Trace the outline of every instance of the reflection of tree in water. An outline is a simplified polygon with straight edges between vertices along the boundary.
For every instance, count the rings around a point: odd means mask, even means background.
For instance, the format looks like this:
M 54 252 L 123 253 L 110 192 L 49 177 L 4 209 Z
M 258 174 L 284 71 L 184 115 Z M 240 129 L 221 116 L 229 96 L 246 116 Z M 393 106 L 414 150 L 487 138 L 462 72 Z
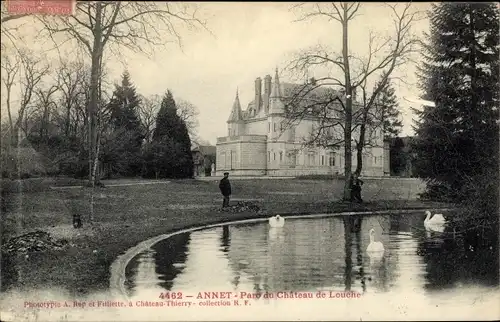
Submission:
M 454 236 L 453 229 L 450 225 L 443 233 L 428 232 L 420 229 L 415 231 L 419 239 L 418 254 L 422 256 L 426 265 L 427 279 L 426 289 L 431 290 L 437 290 L 449 288 L 471 283 L 477 283 L 489 286 L 494 286 L 498 284 L 498 246 L 491 243 L 485 243 L 478 229 L 470 229 Z
M 363 294 L 366 290 L 366 282 L 365 271 L 363 263 L 363 251 L 361 235 L 362 227 L 362 216 L 357 216 L 357 221 L 355 225 L 355 236 L 356 258 L 356 262 L 358 269 L 356 279 L 360 281 Z
M 345 259 L 344 274 L 344 283 L 346 291 L 350 291 L 352 284 L 352 272 L 353 268 L 352 261 L 352 244 L 353 234 L 357 229 L 355 220 L 354 216 L 343 216 L 344 232 L 344 255 Z
M 231 234 L 229 225 L 223 225 L 222 227 L 221 244 L 221 248 L 224 256 L 229 259 L 229 252 L 231 245 Z M 234 287 L 234 290 L 237 290 L 239 285 L 241 276 L 239 271 L 238 269 L 234 270 L 233 268 L 234 273 L 234 277 L 231 281 Z M 229 265 L 231 266 L 231 262 Z
M 367 286 L 367 282 L 370 282 L 371 287 L 384 292 L 388 291 L 388 273 L 387 262 L 384 256 L 381 261 L 375 261 L 368 256 L 365 251 L 369 241 L 365 241 L 363 234 L 366 234 L 374 225 L 374 221 L 381 222 L 380 226 L 384 228 L 389 227 L 389 222 L 388 218 L 378 218 L 372 215 L 370 219 L 365 219 L 361 216 L 344 216 L 343 219 L 345 234 L 345 254 L 344 281 L 345 291 L 351 291 L 358 282 L 362 292 L 366 292 Z M 353 253 L 357 254 L 355 257 L 356 261 L 353 266 Z M 391 253 L 388 251 L 386 257 Z M 354 275 L 355 281 L 352 280 Z
M 259 267 L 262 267 L 261 262 L 265 260 L 264 255 L 266 250 L 267 226 L 260 224 L 252 224 L 250 225 L 245 225 L 231 226 L 231 244 L 227 251 L 227 258 L 234 277 L 231 282 L 236 290 L 242 283 L 245 284 L 247 278 L 254 279 L 256 275 L 260 275 L 264 272 L 259 271 Z M 252 284 L 248 286 L 248 291 L 253 290 L 253 281 Z
M 173 285 L 173 281 L 177 275 L 183 271 L 185 262 L 187 258 L 188 245 L 190 240 L 190 233 L 182 233 L 184 234 L 179 234 L 166 239 L 159 242 L 152 247 L 156 252 L 154 256 L 156 264 L 156 272 L 161 281 L 160 286 L 170 291 Z
M 233 269 L 236 273 L 249 276 L 250 289 L 266 291 L 281 291 L 285 290 L 298 291 L 330 285 L 343 285 L 343 279 L 344 250 L 343 243 L 343 226 L 338 218 L 323 218 L 325 219 L 301 220 L 289 220 L 280 231 L 272 232 L 266 223 L 248 230 L 237 227 L 231 227 L 231 246 L 229 250 L 229 258 Z M 248 265 L 241 265 L 241 261 L 247 261 Z M 261 240 L 260 233 L 264 236 L 266 240 Z M 239 281 L 243 284 L 243 278 Z
M 229 227 L 228 225 L 224 225 L 223 227 L 222 225 L 222 232 L 221 243 L 222 251 L 227 255 L 230 245 L 230 232 Z

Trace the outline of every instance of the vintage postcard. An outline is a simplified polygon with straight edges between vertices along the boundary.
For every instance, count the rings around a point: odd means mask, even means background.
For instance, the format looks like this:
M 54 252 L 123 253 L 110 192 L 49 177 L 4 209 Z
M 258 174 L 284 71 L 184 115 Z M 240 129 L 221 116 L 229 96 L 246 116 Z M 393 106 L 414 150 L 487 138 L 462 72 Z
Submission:
M 1 29 L 1 222 L 1 321 L 219 321 L 500 320 L 499 255 L 499 7 L 497 3 L 409 2 L 152 2 L 140 1 L 2 0 Z

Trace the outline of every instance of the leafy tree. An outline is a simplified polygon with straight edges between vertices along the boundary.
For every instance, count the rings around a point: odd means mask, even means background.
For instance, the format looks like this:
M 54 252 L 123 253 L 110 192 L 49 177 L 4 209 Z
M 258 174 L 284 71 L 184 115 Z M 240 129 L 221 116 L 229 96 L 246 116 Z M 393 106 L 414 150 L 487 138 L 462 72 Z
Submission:
M 121 86 L 115 85 L 115 90 L 113 96 L 113 98 L 109 104 L 110 116 L 111 121 L 115 129 L 123 127 L 129 130 L 135 130 L 140 128 L 140 121 L 138 115 L 138 108 L 141 103 L 140 99 L 136 93 L 136 89 L 131 82 L 129 72 L 125 71 L 122 76 L 122 81 Z
M 379 116 L 384 136 L 391 137 L 396 137 L 400 134 L 402 127 L 402 123 L 400 119 L 399 105 L 395 91 L 390 80 L 386 80 L 388 81 L 383 86 L 377 98 L 375 103 L 377 107 L 376 112 Z M 378 83 L 373 90 L 375 91 L 378 86 Z M 379 83 L 384 82 L 383 78 Z
M 417 175 L 428 181 L 428 187 L 444 187 L 447 197 L 457 201 L 462 201 L 475 208 L 475 217 L 477 222 L 479 207 L 486 214 L 495 214 L 498 209 L 495 204 L 498 199 L 498 143 L 499 131 L 497 122 L 498 118 L 499 54 L 499 15 L 497 6 L 493 3 L 453 3 L 448 2 L 433 5 L 429 16 L 431 25 L 430 34 L 426 37 L 431 40 L 425 47 L 424 62 L 420 70 L 422 88 L 425 99 L 435 102 L 435 107 L 427 106 L 419 113 L 420 117 L 415 129 L 417 137 L 413 148 L 417 155 L 416 164 Z
M 177 110 L 176 103 L 170 90 L 169 89 L 162 99 L 160 109 L 157 116 L 155 129 L 153 133 L 153 140 L 159 141 L 163 136 L 172 137 L 179 132 L 179 128 L 180 124 L 178 115 L 177 114 Z
M 144 137 L 144 132 L 138 114 L 138 110 L 141 102 L 132 83 L 128 72 L 123 73 L 121 85 L 116 85 L 113 96 L 107 108 L 109 112 L 109 122 L 111 126 L 110 132 L 104 140 L 103 149 L 103 161 L 112 166 L 112 173 L 124 176 L 134 176 L 140 173 L 142 161 L 141 150 L 142 144 Z
M 185 178 L 193 177 L 193 160 L 191 152 L 191 143 L 186 124 L 178 115 L 175 101 L 171 92 L 168 90 L 162 100 L 160 109 L 157 116 L 155 129 L 153 133 L 152 143 L 148 145 L 145 152 L 146 166 L 146 176 L 153 176 L 153 172 L 156 177 Z

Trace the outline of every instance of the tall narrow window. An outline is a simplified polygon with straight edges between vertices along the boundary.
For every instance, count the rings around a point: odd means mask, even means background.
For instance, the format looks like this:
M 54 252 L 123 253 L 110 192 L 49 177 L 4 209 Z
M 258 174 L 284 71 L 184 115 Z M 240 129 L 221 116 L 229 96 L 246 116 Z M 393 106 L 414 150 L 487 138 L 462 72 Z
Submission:
M 284 161 L 283 160 L 283 152 L 280 152 L 280 162 Z
M 329 165 L 331 166 L 335 166 L 335 152 L 330 152 L 329 157 Z
M 272 123 L 268 122 L 268 133 L 271 132 L 271 124 Z
M 268 162 L 272 161 L 271 160 L 271 153 L 272 152 L 268 151 Z
M 275 123 L 273 123 L 274 132 L 278 131 L 277 130 L 277 124 Z
M 321 165 L 324 166 L 325 165 L 325 161 L 324 163 L 325 159 L 325 156 L 323 155 L 321 155 Z

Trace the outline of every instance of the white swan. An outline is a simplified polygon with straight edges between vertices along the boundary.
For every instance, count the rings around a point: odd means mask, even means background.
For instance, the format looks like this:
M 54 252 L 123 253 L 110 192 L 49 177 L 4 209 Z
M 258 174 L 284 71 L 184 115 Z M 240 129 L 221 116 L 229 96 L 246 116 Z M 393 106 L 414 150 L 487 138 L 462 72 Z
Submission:
M 276 215 L 276 216 L 269 218 L 269 225 L 274 228 L 276 228 L 283 227 L 285 223 L 285 219 L 279 215 Z
M 368 246 L 367 247 L 366 252 L 370 255 L 383 255 L 384 249 L 384 247 L 382 243 L 377 241 L 376 243 L 374 236 L 375 235 L 375 231 L 373 228 L 369 230 L 370 238 L 370 242 Z
M 446 221 L 442 214 L 434 214 L 431 219 L 431 212 L 427 210 L 426 212 L 425 210 L 426 217 L 424 221 L 424 227 L 428 230 L 430 230 L 438 232 L 443 232 Z
M 432 214 L 431 213 L 429 210 L 425 211 L 426 217 L 424 223 L 437 224 L 444 224 L 446 221 L 442 214 L 435 214 L 430 218 Z

